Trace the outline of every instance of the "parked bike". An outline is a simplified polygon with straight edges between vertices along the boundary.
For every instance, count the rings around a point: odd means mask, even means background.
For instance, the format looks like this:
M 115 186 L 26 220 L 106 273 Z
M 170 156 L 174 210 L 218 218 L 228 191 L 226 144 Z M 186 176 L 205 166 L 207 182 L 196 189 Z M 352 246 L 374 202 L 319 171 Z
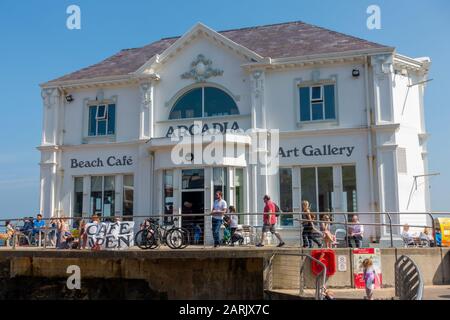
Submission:
M 172 249 L 183 249 L 187 247 L 189 243 L 189 231 L 185 228 L 175 227 L 176 218 L 169 222 L 160 223 L 159 219 L 147 218 L 141 226 L 141 230 L 135 235 L 135 242 L 138 247 L 145 250 L 148 249 L 155 249 L 162 245 L 166 245 Z

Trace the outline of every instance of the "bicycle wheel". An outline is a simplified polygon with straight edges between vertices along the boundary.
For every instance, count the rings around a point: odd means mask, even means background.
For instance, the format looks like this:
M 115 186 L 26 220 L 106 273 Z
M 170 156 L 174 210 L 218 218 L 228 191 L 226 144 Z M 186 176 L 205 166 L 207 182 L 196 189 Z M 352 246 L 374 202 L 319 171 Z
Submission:
M 167 230 L 166 239 L 167 245 L 172 249 L 178 249 L 182 247 L 183 243 L 183 232 L 178 228 L 174 228 L 168 231 Z
M 188 229 L 181 227 L 180 229 L 183 233 L 183 241 L 182 246 L 178 249 L 183 249 L 187 247 L 190 243 L 190 233 Z
M 149 249 L 151 249 L 154 244 L 155 240 L 154 233 L 152 229 L 143 229 L 138 232 L 135 236 L 135 243 L 139 248 L 144 250 Z

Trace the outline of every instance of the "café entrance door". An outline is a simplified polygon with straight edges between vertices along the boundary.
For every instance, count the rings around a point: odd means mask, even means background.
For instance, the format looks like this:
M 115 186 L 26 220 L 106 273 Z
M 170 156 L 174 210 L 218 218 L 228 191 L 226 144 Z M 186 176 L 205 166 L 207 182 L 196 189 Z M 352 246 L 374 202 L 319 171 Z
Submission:
M 203 215 L 205 211 L 204 205 L 205 193 L 204 188 L 205 184 L 204 179 L 204 169 L 191 169 L 187 170 L 182 170 L 182 204 L 181 202 L 182 207 L 181 211 L 182 215 L 182 226 L 190 231 L 190 244 L 197 245 L 202 245 L 204 240 L 204 222 L 205 220 Z

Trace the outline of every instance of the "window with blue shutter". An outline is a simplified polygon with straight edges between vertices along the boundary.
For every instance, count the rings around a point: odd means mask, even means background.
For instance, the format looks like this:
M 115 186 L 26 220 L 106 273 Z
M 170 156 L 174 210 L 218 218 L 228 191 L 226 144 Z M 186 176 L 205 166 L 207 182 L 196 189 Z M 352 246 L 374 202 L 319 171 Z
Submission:
M 299 87 L 300 103 L 300 121 L 303 122 L 334 120 L 336 119 L 335 86 L 334 84 L 329 84 L 325 85 L 316 85 L 305 87 Z
M 89 121 L 88 136 L 96 136 L 115 135 L 115 104 L 110 104 L 108 105 L 97 105 L 89 107 Z
M 310 88 L 308 87 L 303 87 L 301 88 L 300 89 L 300 120 L 303 121 L 310 121 L 311 119 L 310 92 Z

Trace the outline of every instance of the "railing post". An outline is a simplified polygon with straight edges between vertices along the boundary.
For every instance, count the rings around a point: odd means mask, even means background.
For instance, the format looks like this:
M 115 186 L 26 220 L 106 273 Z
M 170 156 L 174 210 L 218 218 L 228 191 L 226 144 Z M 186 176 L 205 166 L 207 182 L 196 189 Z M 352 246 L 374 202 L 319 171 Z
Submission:
M 386 212 L 386 214 L 389 220 L 390 234 L 390 247 L 393 248 L 394 248 L 393 241 L 392 225 L 392 221 L 391 216 L 389 212 Z
M 435 221 L 433 216 L 432 213 L 428 212 L 427 215 L 429 215 L 431 219 L 432 229 L 432 235 L 434 242 L 435 246 L 437 246 L 436 242 L 435 233 Z
M 345 243 L 345 248 L 349 247 L 349 241 L 350 241 L 348 237 L 348 215 L 347 213 L 343 213 L 344 217 L 345 234 L 345 239 L 343 240 L 347 243 Z
M 302 220 L 302 213 L 300 210 L 299 214 L 299 218 L 298 220 L 299 224 L 299 228 L 300 244 L 300 249 L 304 247 L 303 236 L 303 224 L 301 218 Z

